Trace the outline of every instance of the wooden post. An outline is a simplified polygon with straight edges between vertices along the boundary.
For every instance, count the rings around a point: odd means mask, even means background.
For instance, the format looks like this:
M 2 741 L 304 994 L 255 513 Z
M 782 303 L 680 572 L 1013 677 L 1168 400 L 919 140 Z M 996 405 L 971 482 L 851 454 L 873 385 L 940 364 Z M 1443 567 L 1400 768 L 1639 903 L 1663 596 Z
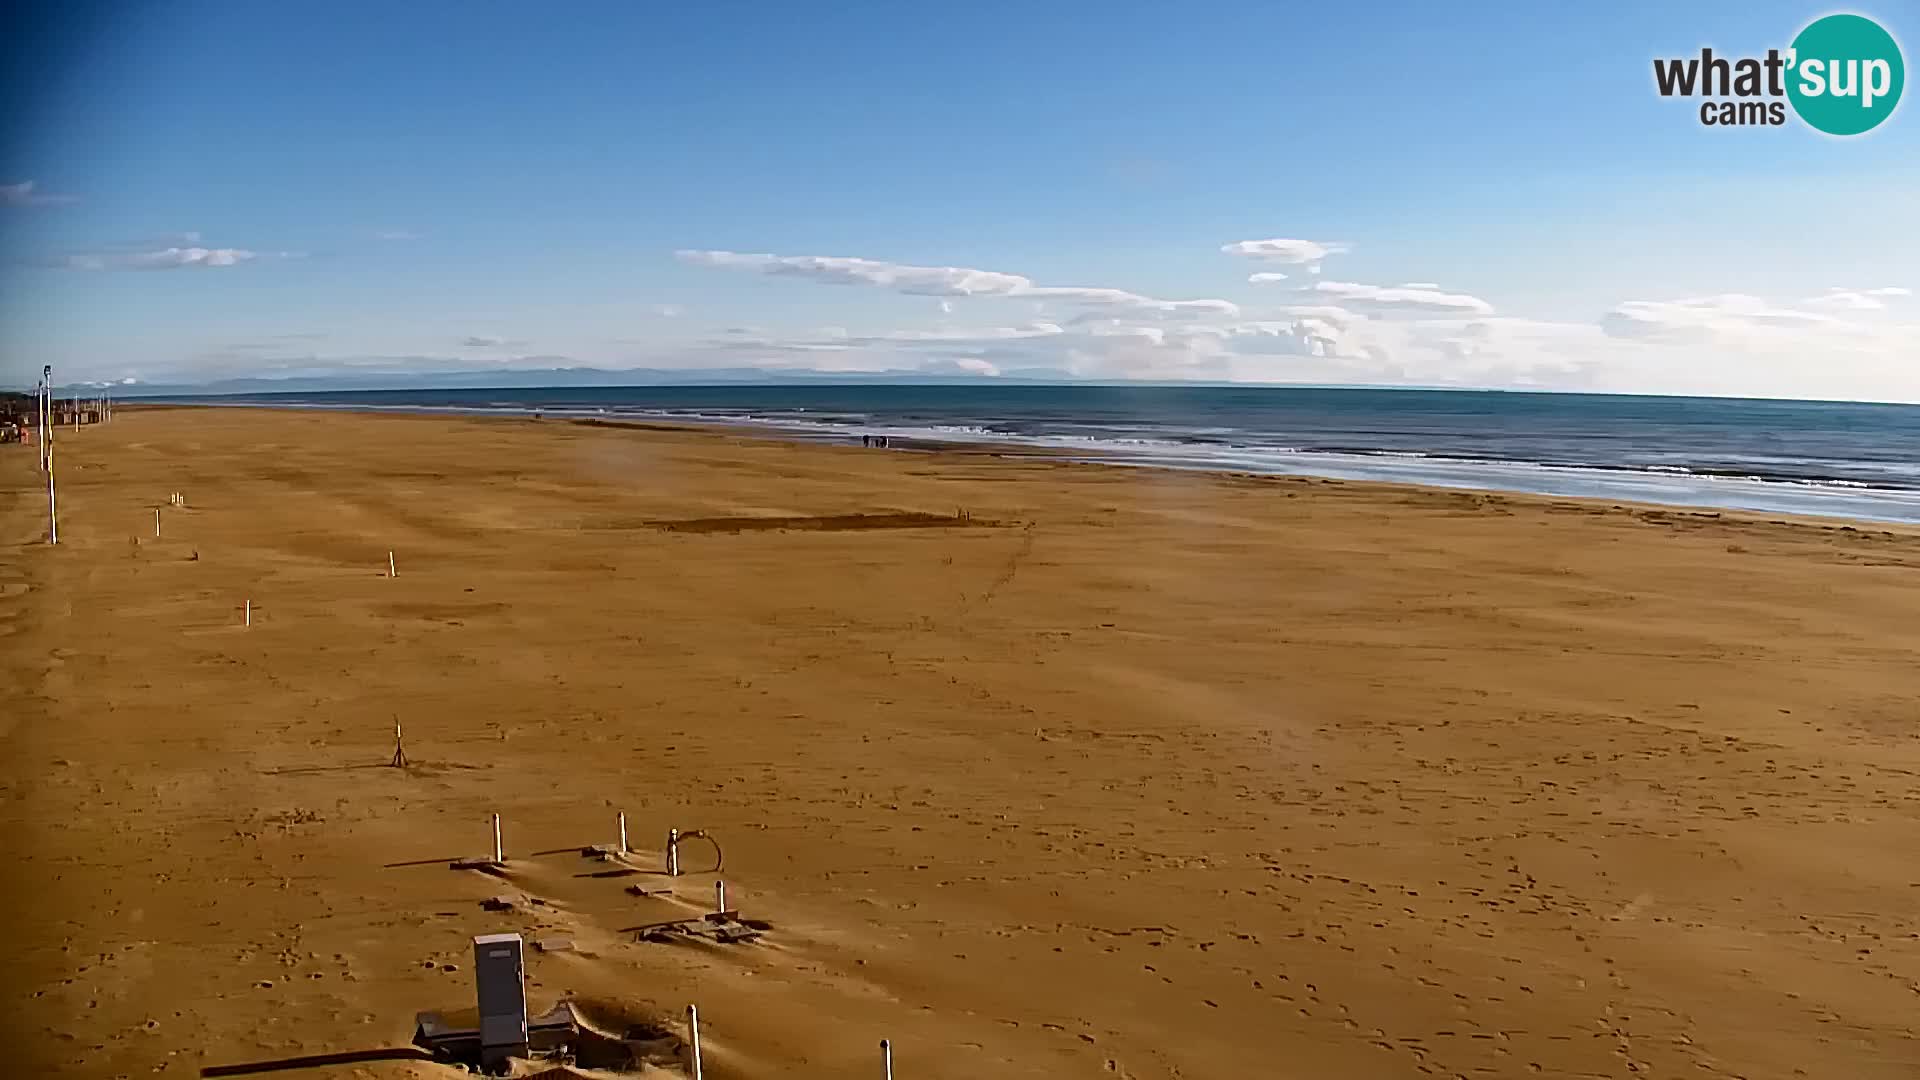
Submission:
M 494 840 L 493 853 L 493 860 L 495 864 L 504 864 L 504 858 L 500 815 L 496 812 L 492 817 L 492 823 Z
M 389 553 L 389 578 L 397 577 L 397 572 L 394 559 L 394 554 L 391 550 Z
M 623 810 L 617 815 L 619 850 L 620 854 L 626 855 L 629 851 L 626 815 Z
M 57 545 L 58 540 L 57 527 L 57 515 L 55 489 L 55 481 L 51 455 L 49 454 L 46 462 L 47 484 L 49 507 L 49 545 Z

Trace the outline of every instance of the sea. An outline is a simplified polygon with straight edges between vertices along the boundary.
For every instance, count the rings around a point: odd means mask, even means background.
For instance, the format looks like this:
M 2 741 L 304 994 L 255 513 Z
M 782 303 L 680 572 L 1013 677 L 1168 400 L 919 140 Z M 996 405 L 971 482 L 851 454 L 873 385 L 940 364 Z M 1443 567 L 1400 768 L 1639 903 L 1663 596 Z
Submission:
M 933 441 L 1064 451 L 1077 459 L 1129 466 L 1297 475 L 1893 522 L 1920 522 L 1920 406 L 1837 402 L 1425 390 L 1055 385 L 800 384 L 756 385 L 341 391 L 224 397 L 216 400 L 300 407 L 591 417 L 744 427 L 797 439 L 857 442 L 865 435 L 889 435 L 899 444 Z

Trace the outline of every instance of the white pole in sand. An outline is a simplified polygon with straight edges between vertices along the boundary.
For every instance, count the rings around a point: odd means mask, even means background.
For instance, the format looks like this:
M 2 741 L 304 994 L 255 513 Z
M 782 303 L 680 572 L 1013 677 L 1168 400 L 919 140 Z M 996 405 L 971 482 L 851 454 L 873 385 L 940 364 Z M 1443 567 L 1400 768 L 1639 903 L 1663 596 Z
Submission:
M 38 416 L 41 452 L 41 462 L 43 470 L 51 470 L 51 451 L 49 439 L 50 393 L 50 374 L 51 368 L 48 364 L 43 370 L 43 380 L 40 388 Z
M 46 466 L 48 485 L 49 515 L 49 545 L 57 545 L 58 540 L 57 529 L 57 516 L 55 494 L 55 480 L 50 454 Z
M 726 887 L 724 881 L 716 881 L 716 912 L 722 914 L 727 911 L 726 900 Z
M 154 534 L 156 538 L 161 537 L 161 513 L 160 509 L 156 507 L 154 514 Z
M 244 626 L 250 627 L 251 623 L 251 602 L 249 597 L 245 602 Z
M 703 1080 L 701 1048 L 699 1034 L 697 1006 L 690 1004 L 687 1009 L 690 1038 L 693 1080 Z
M 893 1080 L 892 1058 L 890 1041 L 883 1038 L 880 1042 L 883 1058 L 884 1076 L 885 1080 Z
M 493 860 L 495 864 L 504 864 L 504 855 L 501 830 L 501 821 L 499 813 L 494 813 L 492 817 L 492 822 L 494 841 L 494 853 Z
M 617 814 L 618 826 L 619 852 L 623 855 L 629 853 L 626 814 L 622 811 Z
M 672 828 L 669 832 L 666 854 L 666 869 L 669 877 L 677 877 L 679 873 L 677 850 L 679 835 L 677 828 Z
M 390 578 L 397 577 L 397 571 L 395 567 L 394 554 L 391 550 L 389 553 L 389 574 Z

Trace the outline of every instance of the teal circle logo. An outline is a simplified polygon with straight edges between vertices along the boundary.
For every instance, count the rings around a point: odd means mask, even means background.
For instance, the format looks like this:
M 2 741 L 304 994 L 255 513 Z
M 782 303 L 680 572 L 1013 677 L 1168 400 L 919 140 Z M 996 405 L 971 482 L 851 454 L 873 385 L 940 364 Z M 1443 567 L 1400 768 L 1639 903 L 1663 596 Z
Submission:
M 1802 29 L 1791 44 L 1788 96 L 1795 111 L 1809 126 L 1831 135 L 1848 136 L 1863 133 L 1881 124 L 1897 107 L 1904 84 L 1904 66 L 1900 49 L 1890 33 L 1871 19 L 1850 13 L 1822 17 Z

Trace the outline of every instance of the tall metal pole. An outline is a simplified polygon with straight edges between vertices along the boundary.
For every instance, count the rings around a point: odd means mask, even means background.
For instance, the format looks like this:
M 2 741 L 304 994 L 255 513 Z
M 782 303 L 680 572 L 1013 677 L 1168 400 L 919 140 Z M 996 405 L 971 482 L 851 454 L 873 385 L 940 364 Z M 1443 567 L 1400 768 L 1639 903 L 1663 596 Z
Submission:
M 41 419 L 43 467 L 51 472 L 51 437 L 52 433 L 51 412 L 51 365 L 44 365 L 43 370 L 43 385 Z
M 55 482 L 51 459 L 49 455 L 47 470 L 49 509 L 49 545 L 57 545 L 58 540 L 57 527 L 57 515 L 55 499 Z

